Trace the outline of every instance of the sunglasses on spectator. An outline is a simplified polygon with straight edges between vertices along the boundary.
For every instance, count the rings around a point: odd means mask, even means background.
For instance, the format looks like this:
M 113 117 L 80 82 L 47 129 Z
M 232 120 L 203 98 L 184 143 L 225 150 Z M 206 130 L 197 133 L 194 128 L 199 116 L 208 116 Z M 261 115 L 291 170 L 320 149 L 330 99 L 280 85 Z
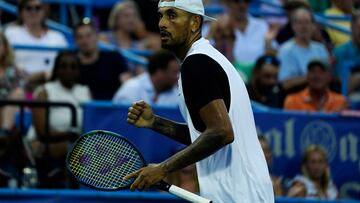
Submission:
M 37 12 L 42 10 L 43 8 L 43 6 L 42 5 L 38 5 L 32 6 L 28 5 L 23 8 L 27 11 L 32 11 Z

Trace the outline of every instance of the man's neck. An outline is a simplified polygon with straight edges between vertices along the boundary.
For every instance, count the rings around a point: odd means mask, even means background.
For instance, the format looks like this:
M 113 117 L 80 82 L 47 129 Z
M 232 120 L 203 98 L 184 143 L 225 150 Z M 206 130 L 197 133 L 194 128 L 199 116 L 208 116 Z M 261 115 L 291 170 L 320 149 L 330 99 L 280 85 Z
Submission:
M 317 90 L 309 89 L 309 93 L 312 101 L 317 102 L 315 103 L 324 102 L 327 98 L 327 89 L 323 90 Z
M 310 44 L 311 40 L 309 39 L 305 39 L 297 37 L 293 38 L 295 39 L 295 43 L 301 47 L 302 47 L 306 48 L 310 46 Z
M 99 56 L 99 52 L 97 49 L 91 52 L 79 52 L 79 57 L 82 64 L 91 64 L 98 60 Z
M 186 42 L 188 43 L 186 43 L 182 46 L 175 50 L 174 49 L 174 53 L 179 60 L 182 61 L 185 59 L 186 55 L 193 44 L 195 42 L 201 38 L 201 32 L 198 32 L 190 38 L 191 39 Z

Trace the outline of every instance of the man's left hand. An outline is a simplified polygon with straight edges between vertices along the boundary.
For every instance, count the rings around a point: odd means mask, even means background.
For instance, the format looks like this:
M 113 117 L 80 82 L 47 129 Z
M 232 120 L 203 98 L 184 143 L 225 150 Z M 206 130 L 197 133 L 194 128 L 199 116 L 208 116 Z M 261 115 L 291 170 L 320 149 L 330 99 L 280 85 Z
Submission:
M 136 178 L 135 180 L 130 187 L 130 190 L 133 191 L 136 189 L 140 190 L 147 190 L 152 186 L 161 180 L 165 178 L 167 174 L 163 168 L 160 164 L 150 164 L 150 165 L 130 174 L 124 177 L 124 180 L 127 180 L 131 178 Z

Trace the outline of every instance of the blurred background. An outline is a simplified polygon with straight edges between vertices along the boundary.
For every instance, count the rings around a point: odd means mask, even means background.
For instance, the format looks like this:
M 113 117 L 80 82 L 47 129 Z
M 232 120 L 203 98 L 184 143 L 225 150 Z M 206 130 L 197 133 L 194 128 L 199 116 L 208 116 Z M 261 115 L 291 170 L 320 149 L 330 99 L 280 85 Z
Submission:
M 149 192 L 99 192 L 78 184 L 66 169 L 65 160 L 67 152 L 71 145 L 82 133 L 97 129 L 114 131 L 130 139 L 144 155 L 147 162 L 160 162 L 185 147 L 148 130 L 134 128 L 126 123 L 127 109 L 134 100 L 144 100 L 153 106 L 156 114 L 179 121 L 183 121 L 178 108 L 176 87 L 180 66 L 174 55 L 162 49 L 158 28 L 157 0 L 0 0 L 0 202 L 180 202 L 184 201 L 154 189 Z M 273 182 L 276 202 L 360 202 L 360 0 L 205 0 L 205 13 L 218 19 L 212 23 L 203 23 L 202 35 L 231 61 L 246 84 L 252 103 L 259 139 L 263 148 Z M 167 181 L 193 192 L 199 192 L 195 164 L 170 175 Z

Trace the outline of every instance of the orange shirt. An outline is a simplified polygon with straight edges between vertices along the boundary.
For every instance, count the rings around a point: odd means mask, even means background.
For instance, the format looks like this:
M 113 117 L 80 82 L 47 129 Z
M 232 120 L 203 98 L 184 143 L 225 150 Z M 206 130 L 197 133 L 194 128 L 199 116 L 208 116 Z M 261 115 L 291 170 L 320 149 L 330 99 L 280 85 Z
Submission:
M 329 90 L 327 92 L 327 99 L 321 107 L 318 102 L 312 101 L 308 88 L 305 88 L 305 89 L 297 93 L 291 94 L 287 96 L 285 100 L 284 109 L 289 110 L 309 111 L 310 112 L 325 112 L 329 113 L 334 112 L 338 112 L 342 110 L 346 109 L 347 105 L 345 97 L 339 94 Z

